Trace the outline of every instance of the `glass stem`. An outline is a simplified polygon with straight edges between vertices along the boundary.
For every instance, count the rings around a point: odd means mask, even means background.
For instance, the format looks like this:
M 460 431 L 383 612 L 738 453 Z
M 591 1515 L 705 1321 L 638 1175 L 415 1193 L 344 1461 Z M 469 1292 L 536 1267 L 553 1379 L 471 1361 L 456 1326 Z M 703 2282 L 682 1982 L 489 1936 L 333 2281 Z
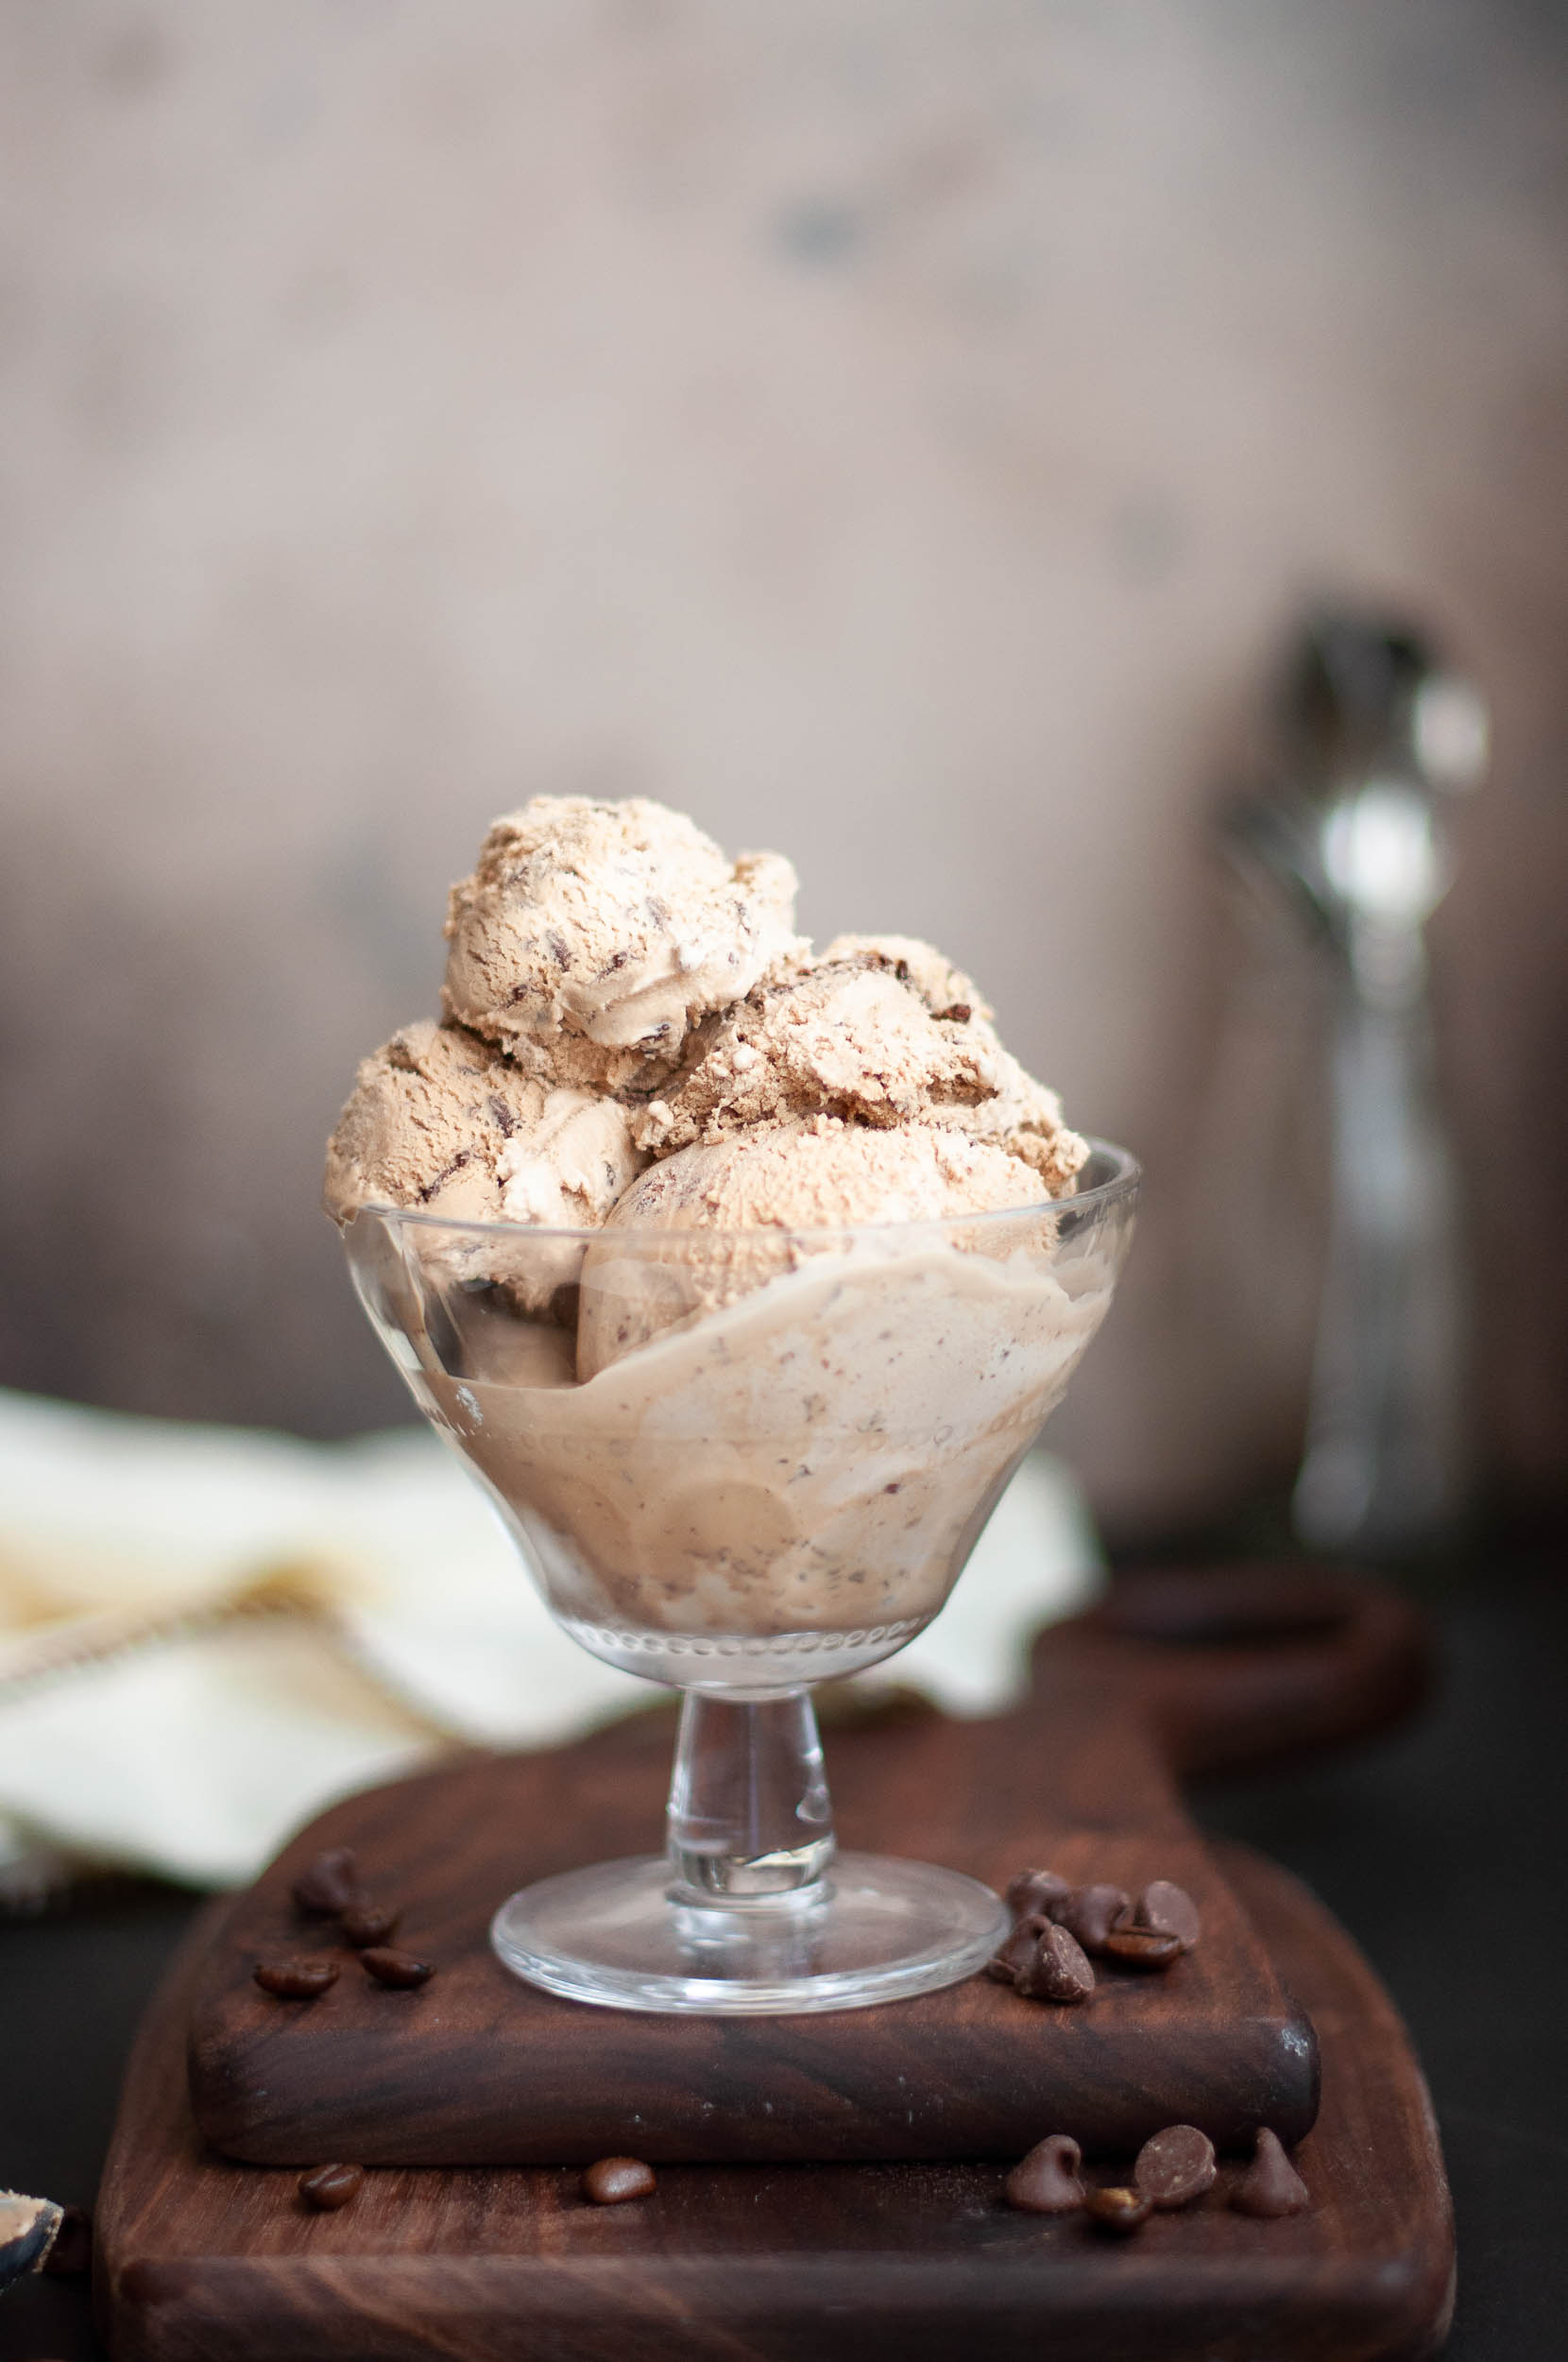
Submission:
M 668 1855 L 677 1877 L 689 1893 L 715 1903 L 755 1901 L 795 1894 L 818 1885 L 834 1848 L 831 1808 L 810 1694 L 804 1688 L 755 1700 L 686 1692 L 668 1806 Z

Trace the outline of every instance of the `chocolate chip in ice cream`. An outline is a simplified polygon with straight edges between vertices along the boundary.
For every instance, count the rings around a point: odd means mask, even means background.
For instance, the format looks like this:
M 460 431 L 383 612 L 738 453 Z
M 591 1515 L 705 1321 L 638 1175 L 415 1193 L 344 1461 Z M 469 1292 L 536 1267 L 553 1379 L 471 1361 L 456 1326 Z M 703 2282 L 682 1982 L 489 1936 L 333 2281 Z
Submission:
M 300 2000 L 316 1998 L 337 1981 L 340 1972 L 338 1963 L 329 1960 L 310 1960 L 296 1957 L 256 1963 L 252 1978 L 259 1987 L 277 1997 Z
M 1143 1889 L 1133 1909 L 1133 1921 L 1136 1926 L 1178 1937 L 1183 1950 L 1192 1950 L 1199 1943 L 1202 1926 L 1197 1905 L 1184 1889 L 1167 1880 L 1154 1880 Z
M 1037 2144 L 1008 2175 L 1003 2191 L 1009 2204 L 1023 2211 L 1048 2215 L 1058 2215 L 1076 2211 L 1083 2205 L 1085 2193 L 1079 2172 L 1082 2160 L 1080 2145 L 1068 2135 L 1053 2133 Z
M 1265 2219 L 1280 2218 L 1308 2210 L 1311 2196 L 1273 2131 L 1266 2126 L 1257 2131 L 1254 2158 L 1231 2194 L 1230 2204 L 1236 2211 Z
M 1047 1922 L 1038 1937 L 1031 1952 L 1014 1977 L 1015 1989 L 1027 1998 L 1071 2006 L 1084 2002 L 1092 1995 L 1096 1985 L 1095 1972 L 1079 1943 L 1067 1928 Z
M 1096 1883 L 1074 1889 L 1065 1900 L 1053 1908 L 1050 1915 L 1075 1937 L 1086 1953 L 1101 1952 L 1111 1930 L 1130 1908 L 1130 1898 L 1125 1891 L 1109 1883 Z
M 1213 2185 L 1218 2172 L 1213 2144 L 1199 2128 L 1180 2123 L 1167 2128 L 1147 2140 L 1135 2160 L 1133 2184 L 1157 2210 L 1171 2211 L 1190 2205 Z

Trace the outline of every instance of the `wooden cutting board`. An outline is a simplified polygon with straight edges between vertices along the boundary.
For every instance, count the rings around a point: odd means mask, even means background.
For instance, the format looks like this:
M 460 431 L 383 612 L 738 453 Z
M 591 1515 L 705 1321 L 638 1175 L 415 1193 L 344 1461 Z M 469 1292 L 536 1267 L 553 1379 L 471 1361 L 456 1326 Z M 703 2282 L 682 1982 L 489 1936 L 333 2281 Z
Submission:
M 525 1987 L 499 1967 L 486 1939 L 490 1913 L 515 1885 L 575 1864 L 657 1847 L 672 1727 L 653 1714 L 547 1756 L 476 1759 L 347 1802 L 305 1833 L 230 1914 L 197 1974 L 189 2027 L 190 2088 L 197 2128 L 227 2155 L 264 2164 L 508 2165 L 580 2163 L 617 2150 L 665 2162 L 1015 2157 L 1048 2126 L 1099 2153 L 1130 2152 L 1163 2124 L 1190 2121 L 1232 2149 L 1264 2121 L 1291 2142 L 1311 2126 L 1319 2099 L 1314 2027 L 1180 1805 L 1178 1772 L 1330 1740 L 1388 1718 L 1420 1687 L 1424 1661 L 1419 1624 L 1398 1600 L 1363 1585 L 1270 1571 L 1120 1585 L 1113 1605 L 1046 1635 L 1026 1705 L 998 1720 L 959 1724 L 926 1711 L 828 1732 L 827 1752 L 842 1840 L 859 1849 L 921 1855 L 1001 1885 L 1025 1863 L 1136 1890 L 1157 1876 L 1188 1888 L 1204 1915 L 1202 1945 L 1163 1977 L 1107 1969 L 1088 2008 L 1041 2008 L 983 1978 L 870 2011 L 754 2019 L 653 2016 L 585 2008 Z M 347 1951 L 333 1990 L 304 2006 L 263 1994 L 250 1976 L 257 1960 L 334 1947 L 289 1901 L 290 1883 L 317 1847 L 349 1843 L 378 1895 L 406 1910 L 398 1941 L 438 1964 L 435 1979 L 413 1994 L 373 1987 Z
M 651 2199 L 606 2210 L 584 2202 L 575 2171 L 554 2167 L 375 2169 L 344 2213 L 311 2216 L 299 2202 L 295 2170 L 233 2164 L 206 2150 L 192 2121 L 180 2069 L 193 1987 L 204 1966 L 205 1930 L 172 1975 L 140 2034 L 95 2216 L 100 2328 L 116 2362 L 1414 2362 L 1440 2345 L 1453 2302 L 1453 2234 L 1447 2191 L 1425 2089 L 1400 2022 L 1364 1960 L 1304 1889 L 1257 1857 L 1225 1847 L 1219 1857 L 1225 1880 L 1317 2024 L 1323 2050 L 1322 2112 L 1295 2156 L 1314 2201 L 1310 2214 L 1262 2223 L 1227 2209 L 1236 2164 L 1194 2211 L 1152 2217 L 1129 2244 L 1106 2244 L 1081 2218 L 1020 2216 L 1001 2202 L 1002 2164 L 667 2165 Z

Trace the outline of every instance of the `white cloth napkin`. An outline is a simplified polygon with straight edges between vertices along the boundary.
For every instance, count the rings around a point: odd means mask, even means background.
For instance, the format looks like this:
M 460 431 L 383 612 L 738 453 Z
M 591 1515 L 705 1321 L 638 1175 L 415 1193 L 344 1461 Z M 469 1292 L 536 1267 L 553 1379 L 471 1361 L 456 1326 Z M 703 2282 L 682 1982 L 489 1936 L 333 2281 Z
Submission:
M 118 1864 L 205 1888 L 249 1881 L 293 1830 L 336 1796 L 401 1773 L 457 1745 L 546 1747 L 648 1703 L 657 1692 L 588 1655 L 556 1629 L 487 1499 L 433 1432 L 409 1429 L 329 1446 L 257 1432 L 157 1422 L 0 1392 L 0 1899 L 21 1904 L 61 1873 L 85 1864 Z M 861 1683 L 912 1686 L 957 1715 L 995 1713 L 1020 1692 L 1030 1635 L 1094 1596 L 1101 1559 L 1081 1495 L 1059 1462 L 1032 1455 L 999 1503 L 951 1602 L 933 1628 Z

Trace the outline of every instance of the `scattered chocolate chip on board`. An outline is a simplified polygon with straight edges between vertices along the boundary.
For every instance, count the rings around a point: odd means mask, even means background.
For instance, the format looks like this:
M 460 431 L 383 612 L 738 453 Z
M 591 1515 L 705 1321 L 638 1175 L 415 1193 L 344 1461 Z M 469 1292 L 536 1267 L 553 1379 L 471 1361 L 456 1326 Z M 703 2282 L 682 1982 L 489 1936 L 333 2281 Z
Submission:
M 1202 1925 L 1197 1905 L 1185 1891 L 1168 1880 L 1156 1880 L 1144 1887 L 1133 1909 L 1133 1923 L 1136 1927 L 1177 1937 L 1183 1951 L 1197 1947 Z
M 1012 1985 L 1016 1983 L 1019 1974 L 1031 1960 L 1040 1937 L 1049 1923 L 1037 1913 L 1020 1918 L 997 1951 L 986 1964 L 986 1974 L 997 1981 Z
M 1133 2176 L 1134 2187 L 1159 2211 L 1171 2211 L 1190 2205 L 1213 2186 L 1218 2174 L 1214 2145 L 1199 2128 L 1180 2123 L 1151 2135 L 1138 2153 Z
M 383 1945 L 373 1945 L 361 1950 L 358 1956 L 361 1965 L 368 1976 L 379 1984 L 392 1989 L 410 1990 L 424 1985 L 435 1974 L 434 1966 L 406 1952 Z
M 1006 1905 L 1017 1920 L 1033 1915 L 1051 1915 L 1052 1906 L 1064 1902 L 1071 1891 L 1069 1882 L 1050 1872 L 1037 1869 L 1028 1869 L 1018 1873 L 1009 1882 L 1005 1896 Z
M 1071 1934 L 1086 1953 L 1103 1952 L 1106 1939 L 1120 1919 L 1131 1910 L 1131 1899 L 1125 1891 L 1109 1883 L 1096 1883 L 1072 1890 L 1068 1896 L 1051 1909 L 1049 1916 Z
M 316 1998 L 336 1982 L 341 1971 L 336 1961 L 289 1958 L 257 1963 L 253 1971 L 254 1981 L 262 1989 L 280 1998 L 304 2000 Z
M 620 2204 L 652 2195 L 656 2187 L 656 2178 L 653 2168 L 643 2161 L 625 2157 L 607 2157 L 596 2161 L 588 2167 L 583 2176 L 584 2194 L 590 2202 L 602 2206 Z
M 1257 2131 L 1254 2158 L 1231 2194 L 1230 2204 L 1235 2210 L 1262 2219 L 1280 2218 L 1308 2210 L 1311 2204 L 1310 2194 L 1272 2131 L 1264 2126 Z
M 316 1855 L 304 1873 L 293 1883 L 292 1896 L 298 1908 L 310 1916 L 332 1917 L 363 1900 L 363 1891 L 358 1881 L 355 1858 L 349 1848 L 342 1847 L 324 1850 Z
M 1015 1990 L 1026 1998 L 1072 2006 L 1087 2001 L 1097 1987 L 1095 1972 L 1079 1942 L 1065 1927 L 1048 1923 L 1035 1942 L 1034 1948 L 1014 1977 Z
M 354 2198 L 365 2180 L 365 2168 L 357 2164 L 330 2163 L 302 2174 L 298 2184 L 299 2196 L 308 2206 L 316 2211 L 332 2212 L 343 2208 Z
M 1052 2216 L 1078 2211 L 1084 2204 L 1085 2191 L 1079 2171 L 1082 2160 L 1080 2145 L 1067 2134 L 1052 2134 L 1036 2144 L 1009 2174 L 1003 2188 L 1008 2204 L 1023 2211 Z

